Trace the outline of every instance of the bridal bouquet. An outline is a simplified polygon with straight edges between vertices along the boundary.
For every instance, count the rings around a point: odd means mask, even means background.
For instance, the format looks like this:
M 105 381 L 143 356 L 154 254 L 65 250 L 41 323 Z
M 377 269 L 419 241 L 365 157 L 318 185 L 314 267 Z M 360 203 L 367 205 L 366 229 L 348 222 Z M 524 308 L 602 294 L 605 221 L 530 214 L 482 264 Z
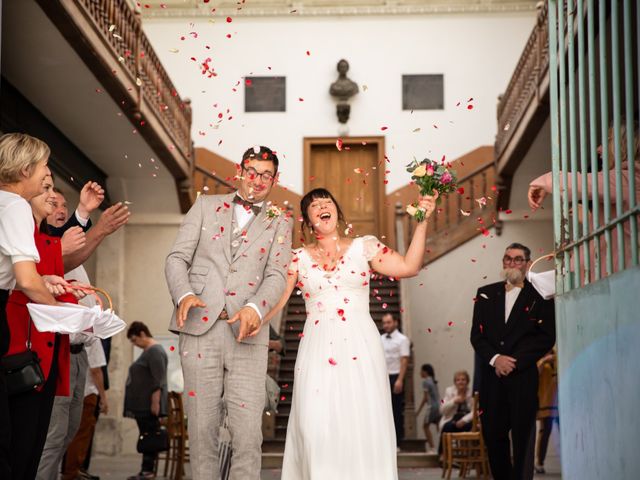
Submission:
M 421 195 L 433 195 L 433 190 L 437 191 L 439 195 L 437 203 L 441 202 L 442 196 L 455 191 L 457 178 L 454 170 L 450 169 L 448 165 L 443 163 L 439 164 L 427 158 L 420 162 L 415 160 L 406 166 L 407 172 L 411 173 L 411 179 L 419 186 Z M 421 223 L 425 218 L 425 212 L 416 202 L 407 206 L 407 213 Z

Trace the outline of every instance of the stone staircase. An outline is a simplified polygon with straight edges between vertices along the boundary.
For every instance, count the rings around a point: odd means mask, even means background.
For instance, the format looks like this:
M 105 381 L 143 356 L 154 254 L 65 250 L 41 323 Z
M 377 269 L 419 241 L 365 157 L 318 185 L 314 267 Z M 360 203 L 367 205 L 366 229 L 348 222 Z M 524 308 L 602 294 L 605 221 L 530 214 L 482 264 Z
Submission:
M 263 468 L 281 468 L 288 421 L 291 408 L 291 401 L 294 379 L 294 370 L 300 339 L 306 317 L 304 299 L 294 292 L 289 301 L 282 323 L 280 334 L 285 337 L 287 353 L 285 357 L 281 358 L 276 379 L 281 388 L 281 399 L 275 419 L 275 429 L 273 438 L 265 438 L 263 446 Z M 392 313 L 397 319 L 402 317 L 399 289 L 399 283 L 393 279 L 379 276 L 371 278 L 370 285 L 371 294 L 370 303 L 370 314 L 381 332 L 381 317 L 386 313 Z M 428 467 L 437 466 L 437 459 L 435 455 L 427 456 L 424 452 L 424 440 L 405 440 L 400 446 L 402 452 L 398 454 L 398 467 Z M 406 388 L 407 395 L 413 395 L 413 388 Z M 410 370 L 407 375 L 408 379 L 412 378 L 410 363 Z

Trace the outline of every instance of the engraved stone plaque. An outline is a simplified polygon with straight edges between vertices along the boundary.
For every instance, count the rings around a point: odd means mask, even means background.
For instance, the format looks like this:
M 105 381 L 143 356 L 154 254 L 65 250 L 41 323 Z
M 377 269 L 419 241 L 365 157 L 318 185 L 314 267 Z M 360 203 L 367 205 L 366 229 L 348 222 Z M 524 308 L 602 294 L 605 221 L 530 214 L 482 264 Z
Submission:
M 286 112 L 286 77 L 264 76 L 262 77 L 245 77 L 245 112 Z
M 443 74 L 412 74 L 412 75 L 402 75 L 402 96 L 403 110 L 440 110 L 444 108 L 444 95 Z

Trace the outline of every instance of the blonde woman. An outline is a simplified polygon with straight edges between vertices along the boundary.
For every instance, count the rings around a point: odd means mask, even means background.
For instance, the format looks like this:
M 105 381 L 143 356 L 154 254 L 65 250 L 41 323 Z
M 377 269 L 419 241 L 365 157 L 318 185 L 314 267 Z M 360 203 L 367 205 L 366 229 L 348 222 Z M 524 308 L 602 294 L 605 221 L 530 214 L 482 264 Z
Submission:
M 46 281 L 37 273 L 36 264 L 40 259 L 34 236 L 36 227 L 31 208 L 28 202 L 44 192 L 43 182 L 50 173 L 47 163 L 50 151 L 48 146 L 40 140 L 25 134 L 13 133 L 0 136 L 0 358 L 9 350 L 10 336 L 6 313 L 7 300 L 12 289 L 20 290 L 33 302 L 54 305 L 56 302 L 51 292 L 62 293 L 67 284 L 61 277 L 47 276 Z M 18 461 L 11 452 L 11 422 L 4 370 L 0 367 L 0 478 L 16 478 L 12 471 L 12 465 L 16 465 Z

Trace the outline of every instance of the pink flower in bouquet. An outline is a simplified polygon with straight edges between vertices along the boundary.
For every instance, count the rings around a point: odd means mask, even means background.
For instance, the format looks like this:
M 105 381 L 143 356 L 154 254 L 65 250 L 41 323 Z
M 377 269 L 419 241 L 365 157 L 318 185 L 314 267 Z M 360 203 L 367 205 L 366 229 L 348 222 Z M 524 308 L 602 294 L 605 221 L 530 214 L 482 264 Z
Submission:
M 426 173 L 427 176 L 433 176 L 434 174 L 434 169 L 430 164 L 427 168 Z
M 441 181 L 444 184 L 452 183 L 451 182 L 453 178 L 449 171 L 446 171 L 442 174 Z

